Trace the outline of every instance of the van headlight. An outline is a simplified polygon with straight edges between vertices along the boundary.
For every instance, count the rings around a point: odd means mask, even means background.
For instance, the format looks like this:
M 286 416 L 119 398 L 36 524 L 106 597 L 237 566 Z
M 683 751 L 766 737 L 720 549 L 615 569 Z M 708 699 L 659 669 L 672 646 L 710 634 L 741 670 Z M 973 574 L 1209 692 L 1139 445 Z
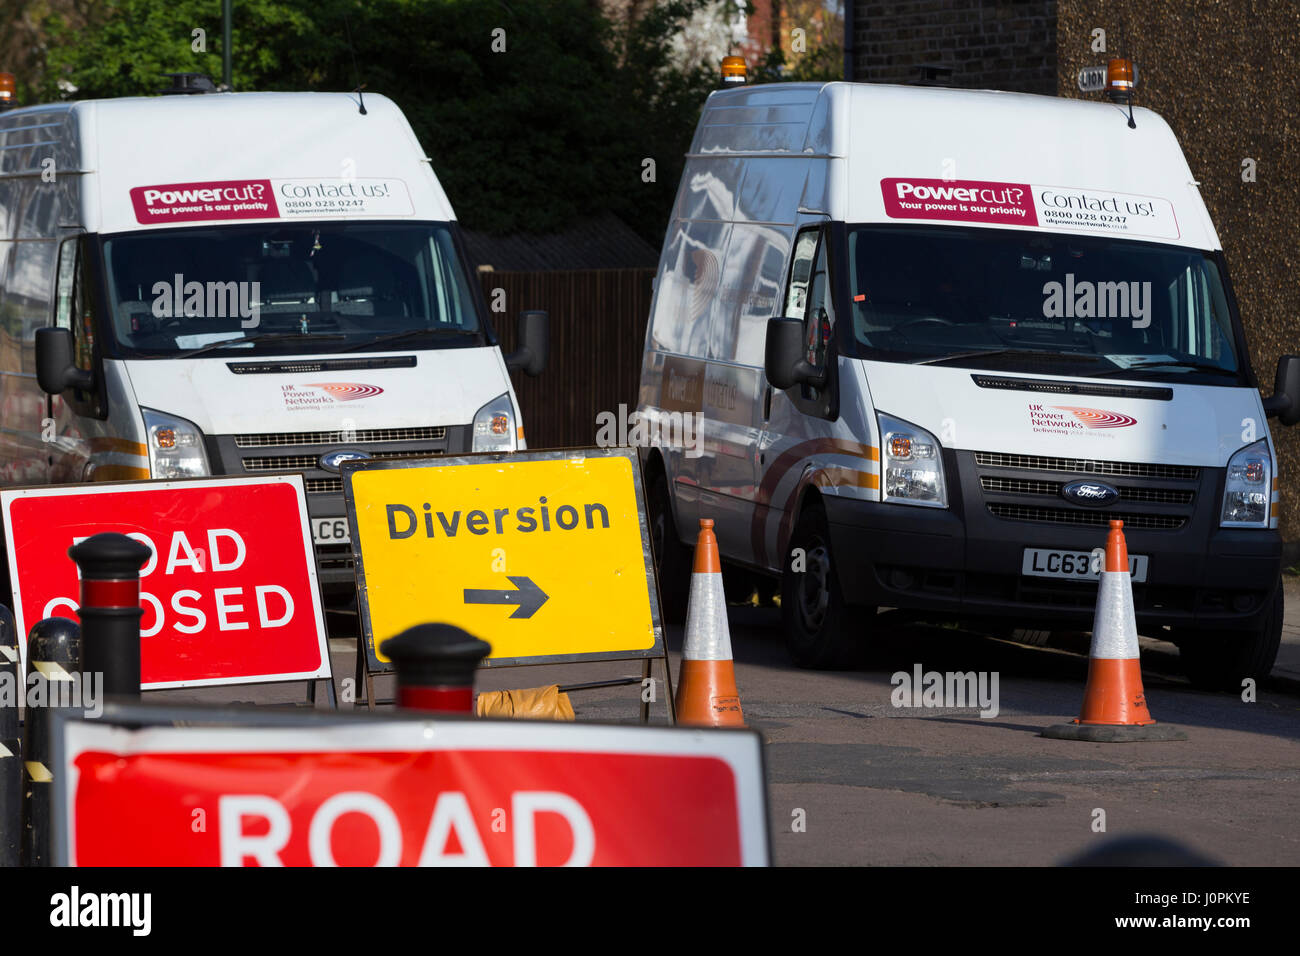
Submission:
M 151 476 L 155 478 L 179 478 L 208 476 L 210 472 L 203 441 L 203 435 L 197 426 L 187 420 L 148 409 L 142 409 L 144 419 Z
M 513 406 L 509 394 L 502 394 L 485 405 L 476 412 L 473 421 L 472 452 L 489 452 L 512 451 L 516 449 L 516 429 Z
M 881 439 L 882 501 L 936 507 L 947 507 L 947 500 L 940 445 L 931 433 L 912 424 L 882 413 L 877 414 Z
M 1221 526 L 1268 528 L 1272 485 L 1272 459 L 1266 440 L 1262 439 L 1237 451 L 1228 461 L 1221 515 Z

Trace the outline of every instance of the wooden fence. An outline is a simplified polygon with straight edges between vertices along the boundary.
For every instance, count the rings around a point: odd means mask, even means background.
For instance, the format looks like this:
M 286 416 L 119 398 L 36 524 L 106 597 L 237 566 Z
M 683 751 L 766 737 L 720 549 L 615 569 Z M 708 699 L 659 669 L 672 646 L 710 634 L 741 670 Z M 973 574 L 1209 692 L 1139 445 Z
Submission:
M 504 312 L 493 312 L 493 321 L 507 355 L 515 346 L 519 311 L 533 309 L 547 310 L 550 317 L 550 356 L 546 370 L 537 378 L 511 373 L 522 414 L 529 448 L 588 446 L 595 443 L 596 415 L 603 410 L 617 414 L 620 402 L 630 410 L 636 407 L 644 337 L 650 307 L 654 269 L 620 269 L 608 270 L 479 273 L 479 278 L 490 308 L 500 297 L 496 290 L 504 290 Z

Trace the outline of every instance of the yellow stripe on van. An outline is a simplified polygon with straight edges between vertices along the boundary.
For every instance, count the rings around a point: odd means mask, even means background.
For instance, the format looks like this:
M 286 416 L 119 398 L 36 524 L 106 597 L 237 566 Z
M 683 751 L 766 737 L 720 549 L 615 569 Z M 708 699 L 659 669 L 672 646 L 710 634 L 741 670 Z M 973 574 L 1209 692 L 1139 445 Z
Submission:
M 90 481 L 109 481 L 118 480 L 149 479 L 150 473 L 148 468 L 108 464 L 110 465 L 99 465 L 95 467 L 90 477 Z
M 126 439 L 114 437 L 93 437 L 88 440 L 89 449 L 93 452 L 115 452 L 142 457 L 147 457 L 148 452 L 146 445 Z
M 879 489 L 879 474 L 867 472 L 836 466 L 827 466 L 819 470 L 815 483 L 822 487 L 853 487 L 873 489 Z

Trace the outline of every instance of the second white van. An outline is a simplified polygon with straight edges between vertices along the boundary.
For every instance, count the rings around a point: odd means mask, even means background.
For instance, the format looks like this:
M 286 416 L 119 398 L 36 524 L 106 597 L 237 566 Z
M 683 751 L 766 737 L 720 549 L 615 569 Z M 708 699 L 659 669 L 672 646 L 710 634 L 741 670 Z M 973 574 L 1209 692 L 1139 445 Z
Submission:
M 685 612 L 688 551 L 701 517 L 711 518 L 733 581 L 749 573 L 777 582 L 789 650 L 797 664 L 835 666 L 870 632 L 874 610 L 885 606 L 1022 628 L 1091 627 L 1100 548 L 1112 519 L 1124 521 L 1140 631 L 1178 643 L 1189 676 L 1203 686 L 1231 687 L 1269 672 L 1278 648 L 1283 610 L 1277 457 L 1266 418 L 1290 425 L 1300 419 L 1300 356 L 1283 357 L 1271 398 L 1262 400 L 1219 240 L 1175 137 L 1159 115 L 1112 104 L 984 91 L 833 83 L 743 87 L 713 93 L 696 129 L 662 252 L 645 346 L 638 410 L 646 417 L 699 414 L 704 437 L 702 455 L 664 445 L 644 451 L 662 590 L 670 620 Z

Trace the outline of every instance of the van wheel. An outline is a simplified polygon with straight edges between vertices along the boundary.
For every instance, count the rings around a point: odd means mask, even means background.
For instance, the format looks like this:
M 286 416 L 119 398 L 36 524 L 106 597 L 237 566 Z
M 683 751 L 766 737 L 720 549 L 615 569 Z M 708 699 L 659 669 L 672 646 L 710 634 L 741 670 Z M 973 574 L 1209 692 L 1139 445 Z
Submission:
M 858 645 L 846 627 L 846 609 L 833 557 L 825 511 L 819 501 L 805 508 L 790 540 L 789 551 L 784 557 L 781 581 L 781 609 L 788 651 L 796 666 L 814 669 L 831 669 L 848 665 L 854 658 Z M 795 558 L 800 550 L 802 554 L 801 565 Z
M 690 555 L 679 540 L 674 523 L 666 476 L 661 471 L 651 480 L 649 488 L 649 526 L 656 568 L 660 600 L 665 623 L 679 626 L 685 623 L 689 593 Z
M 1241 692 L 1243 679 L 1252 678 L 1258 683 L 1270 674 L 1279 649 L 1284 611 L 1283 585 L 1279 577 L 1269 608 L 1259 628 L 1248 631 L 1184 631 L 1176 638 L 1185 674 L 1193 685 L 1201 689 Z

